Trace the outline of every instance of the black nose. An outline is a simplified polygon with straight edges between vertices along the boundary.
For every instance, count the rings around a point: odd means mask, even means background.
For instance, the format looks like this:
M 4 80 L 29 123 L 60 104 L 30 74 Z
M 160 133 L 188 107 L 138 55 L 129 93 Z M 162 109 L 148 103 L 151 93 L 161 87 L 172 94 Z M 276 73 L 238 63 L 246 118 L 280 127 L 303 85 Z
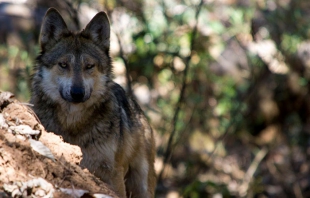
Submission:
M 71 86 L 70 94 L 72 98 L 72 102 L 77 102 L 75 103 L 83 102 L 84 94 L 85 96 L 85 91 L 83 87 L 81 87 L 73 86 L 72 88 Z

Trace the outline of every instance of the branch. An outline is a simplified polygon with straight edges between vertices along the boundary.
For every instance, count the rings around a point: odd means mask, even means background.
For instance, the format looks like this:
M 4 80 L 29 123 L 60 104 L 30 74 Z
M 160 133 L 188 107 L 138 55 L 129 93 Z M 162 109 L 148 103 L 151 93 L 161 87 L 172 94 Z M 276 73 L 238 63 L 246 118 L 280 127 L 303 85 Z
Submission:
M 253 161 L 246 172 L 242 183 L 239 187 L 239 194 L 242 198 L 243 197 L 246 195 L 249 188 L 249 186 L 256 171 L 259 165 L 263 159 L 266 155 L 268 151 L 266 147 L 264 147 L 257 153 Z
M 195 16 L 195 25 L 191 35 L 190 46 L 190 51 L 191 53 L 186 57 L 185 62 L 185 68 L 183 74 L 182 81 L 182 85 L 180 93 L 179 99 L 176 105 L 176 109 L 172 120 L 172 130 L 169 137 L 167 146 L 166 151 L 164 155 L 164 163 L 163 168 L 160 173 L 158 179 L 158 184 L 161 182 L 164 170 L 166 165 L 170 159 L 172 154 L 172 151 L 173 141 L 176 131 L 176 125 L 178 121 L 179 117 L 179 113 L 182 105 L 184 101 L 184 97 L 187 86 L 187 77 L 190 63 L 194 47 L 194 43 L 197 32 L 198 24 L 198 18 L 201 8 L 203 4 L 203 0 L 201 0 L 197 8 L 197 10 Z
M 78 0 L 78 3 L 77 8 L 74 8 L 73 4 L 70 1 L 66 0 L 65 2 L 70 10 L 72 11 L 68 13 L 70 14 L 70 15 L 78 31 L 79 29 L 80 31 L 80 24 L 78 16 L 78 11 L 80 7 L 81 1 L 82 0 Z M 72 12 L 72 15 L 71 13 Z
M 127 92 L 129 96 L 133 96 L 133 94 L 132 89 L 130 76 L 129 71 L 129 67 L 127 58 L 125 57 L 121 41 L 119 33 L 115 32 L 115 33 L 117 37 L 118 43 L 120 47 L 119 55 L 120 57 L 123 61 L 125 66 L 126 72 L 126 79 L 127 83 L 126 84 L 127 88 Z

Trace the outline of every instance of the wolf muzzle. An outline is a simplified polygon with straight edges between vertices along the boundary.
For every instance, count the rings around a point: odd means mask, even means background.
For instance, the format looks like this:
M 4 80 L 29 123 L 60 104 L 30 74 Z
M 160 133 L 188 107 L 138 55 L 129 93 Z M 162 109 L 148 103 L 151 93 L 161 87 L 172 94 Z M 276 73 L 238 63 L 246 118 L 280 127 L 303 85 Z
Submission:
M 60 93 L 63 99 L 69 102 L 76 103 L 80 103 L 84 102 L 90 98 L 85 96 L 85 88 L 80 86 L 72 86 L 69 93 L 64 91 L 61 87 L 60 92 Z
M 72 100 L 72 102 L 77 103 L 84 102 L 85 90 L 83 87 L 78 87 L 72 86 L 74 87 L 71 87 L 70 93 Z

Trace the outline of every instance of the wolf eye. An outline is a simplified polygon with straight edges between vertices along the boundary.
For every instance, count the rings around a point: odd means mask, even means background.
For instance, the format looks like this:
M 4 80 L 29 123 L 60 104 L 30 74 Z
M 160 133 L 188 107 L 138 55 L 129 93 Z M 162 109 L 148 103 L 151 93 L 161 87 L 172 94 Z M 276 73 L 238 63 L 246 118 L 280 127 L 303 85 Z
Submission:
M 94 64 L 87 64 L 86 67 L 86 69 L 91 69 L 96 65 Z
M 64 62 L 59 62 L 58 65 L 62 68 L 67 68 L 68 66 L 68 64 Z

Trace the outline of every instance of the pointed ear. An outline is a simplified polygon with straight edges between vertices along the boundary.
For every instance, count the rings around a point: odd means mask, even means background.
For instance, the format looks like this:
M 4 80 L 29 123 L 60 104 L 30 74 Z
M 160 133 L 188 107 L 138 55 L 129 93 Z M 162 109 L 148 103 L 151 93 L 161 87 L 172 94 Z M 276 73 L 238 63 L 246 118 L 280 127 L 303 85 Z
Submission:
M 44 50 L 49 48 L 56 44 L 59 39 L 65 34 L 69 32 L 65 23 L 63 19 L 59 13 L 55 8 L 50 8 L 46 13 L 43 20 L 41 28 L 39 43 L 40 42 L 41 49 Z
M 108 17 L 106 13 L 104 12 L 101 12 L 97 13 L 82 32 L 82 34 L 83 36 L 88 37 L 93 41 L 100 46 L 104 47 L 104 49 L 108 50 L 110 46 L 110 25 Z

